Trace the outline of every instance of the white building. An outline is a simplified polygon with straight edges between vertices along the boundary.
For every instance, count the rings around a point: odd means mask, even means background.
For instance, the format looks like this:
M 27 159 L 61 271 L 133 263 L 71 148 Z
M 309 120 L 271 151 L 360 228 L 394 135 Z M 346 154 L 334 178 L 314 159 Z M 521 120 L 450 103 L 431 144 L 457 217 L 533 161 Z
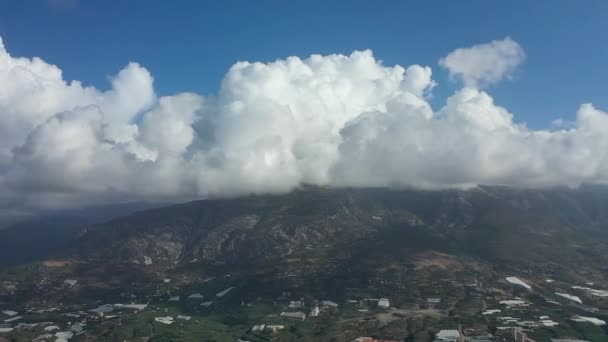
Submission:
M 591 317 L 577 316 L 573 317 L 570 319 L 577 322 L 588 322 L 598 326 L 601 326 L 606 325 L 606 322 L 603 320 Z
M 304 307 L 304 303 L 301 301 L 290 301 L 289 306 L 291 308 L 299 308 Z
M 314 306 L 316 307 L 313 307 L 309 315 L 309 316 L 314 317 L 318 316 L 320 312 L 320 311 L 318 306 Z
M 482 312 L 482 315 L 492 315 L 498 313 L 502 312 L 501 311 L 500 309 L 488 309 L 490 310 L 486 310 Z
M 523 281 L 516 277 L 506 277 L 507 282 L 508 282 L 515 285 L 521 286 L 529 290 L 532 290 L 532 287 Z
M 233 288 L 234 290 L 234 287 L 230 287 L 216 294 L 216 297 L 220 298 L 224 296 L 229 293 Z
M 156 317 L 154 320 L 157 322 L 169 325 L 174 323 L 174 321 L 173 317 L 169 316 L 165 316 L 167 317 Z
M 555 294 L 563 298 L 565 298 L 569 300 L 573 301 L 577 303 L 582 304 L 582 301 L 578 296 L 570 295 L 566 293 L 555 292 Z
M 383 308 L 388 308 L 390 307 L 390 303 L 388 299 L 386 298 L 380 298 L 378 301 L 378 307 Z
M 306 316 L 304 312 L 282 312 L 280 315 L 281 317 L 290 318 L 294 319 L 305 320 Z
M 276 331 L 284 329 L 286 327 L 283 325 L 266 325 L 266 329 L 273 331 L 271 332 L 276 332 Z
M 12 317 L 12 316 L 16 316 L 18 313 L 18 312 L 10 310 L 5 310 L 1 312 L 3 313 L 2 314 Z
M 436 341 L 447 342 L 458 342 L 461 336 L 459 331 L 457 330 L 442 330 L 437 333 L 435 337 Z
M 78 281 L 79 280 L 71 279 L 66 279 L 65 281 L 64 279 L 64 284 L 70 287 L 72 287 L 76 285 Z
M 324 306 L 336 308 L 338 307 L 338 304 L 332 301 L 328 300 L 324 300 L 320 303 Z

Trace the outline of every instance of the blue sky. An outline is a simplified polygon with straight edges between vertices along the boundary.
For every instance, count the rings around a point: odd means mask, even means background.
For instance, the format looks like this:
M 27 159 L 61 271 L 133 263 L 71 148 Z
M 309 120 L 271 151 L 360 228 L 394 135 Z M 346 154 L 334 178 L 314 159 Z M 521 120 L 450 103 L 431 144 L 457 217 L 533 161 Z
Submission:
M 425 189 L 470 188 L 479 184 L 524 187 L 578 186 L 583 183 L 608 184 L 608 102 L 606 98 L 608 9 L 607 1 L 303 1 L 200 1 L 0 0 L 0 35 L 5 46 L 0 51 L 0 221 L 45 209 L 130 201 L 176 201 L 213 196 L 287 192 L 303 184 L 326 186 L 412 187 Z M 565 126 L 551 126 L 555 119 L 565 120 Z M 262 65 L 237 62 L 275 62 Z M 326 56 L 305 59 L 313 53 Z
M 608 77 L 608 47 L 605 43 L 605 35 L 608 30 L 608 1 L 510 1 L 501 3 L 489 1 L 308 1 L 304 2 L 268 1 L 108 1 L 57 0 L 51 1 L 16 1 L 0 0 L 0 33 L 11 54 L 18 56 L 38 56 L 61 67 L 66 79 L 76 79 L 103 89 L 108 88 L 107 77 L 114 74 L 130 61 L 138 61 L 154 74 L 156 91 L 162 95 L 185 91 L 193 91 L 205 94 L 216 92 L 223 76 L 230 65 L 239 60 L 268 61 L 293 55 L 305 57 L 313 53 L 349 53 L 357 49 L 369 49 L 388 66 L 418 64 L 431 66 L 438 85 L 434 91 L 433 107 L 439 108 L 458 85 L 448 79 L 447 72 L 437 65 L 437 60 L 454 49 L 510 36 L 524 48 L 527 58 L 511 81 L 505 81 L 488 89 L 498 103 L 514 113 L 516 121 L 525 121 L 533 128 L 547 127 L 554 118 L 572 119 L 580 103 L 592 102 L 600 109 L 608 109 L 605 81 Z

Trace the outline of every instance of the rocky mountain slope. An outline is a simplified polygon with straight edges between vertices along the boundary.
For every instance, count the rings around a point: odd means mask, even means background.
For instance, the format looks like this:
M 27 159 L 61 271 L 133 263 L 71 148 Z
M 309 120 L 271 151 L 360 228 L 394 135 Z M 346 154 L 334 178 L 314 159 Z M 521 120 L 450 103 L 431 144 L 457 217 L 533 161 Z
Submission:
M 332 189 L 306 188 L 284 195 L 251 196 L 234 199 L 204 200 L 141 212 L 88 228 L 76 245 L 76 255 L 83 260 L 138 264 L 164 270 L 176 270 L 196 267 L 205 268 L 220 266 L 224 269 L 267 269 L 317 272 L 325 267 L 343 268 L 368 262 L 377 265 L 415 260 L 420 253 L 431 252 L 464 257 L 491 263 L 498 262 L 521 264 L 555 264 L 573 268 L 587 266 L 605 273 L 608 260 L 608 188 L 595 186 L 584 186 L 578 189 L 560 189 L 527 190 L 498 187 L 480 187 L 470 190 L 429 191 L 373 189 Z

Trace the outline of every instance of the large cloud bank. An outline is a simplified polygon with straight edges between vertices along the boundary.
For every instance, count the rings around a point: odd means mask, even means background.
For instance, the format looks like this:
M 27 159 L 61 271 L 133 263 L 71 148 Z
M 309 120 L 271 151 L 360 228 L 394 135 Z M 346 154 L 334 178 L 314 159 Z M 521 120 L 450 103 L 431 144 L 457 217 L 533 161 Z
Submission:
M 293 57 L 269 63 L 238 62 L 229 69 L 217 94 L 210 96 L 188 93 L 159 97 L 155 94 L 152 75 L 138 63 L 130 63 L 111 79 L 111 88 L 105 91 L 63 79 L 61 69 L 38 58 L 13 58 L 0 41 L 0 216 L 18 208 L 33 208 L 139 199 L 182 199 L 220 195 L 287 191 L 302 184 L 341 186 L 404 186 L 434 189 L 471 187 L 479 183 L 538 187 L 608 181 L 608 115 L 589 104 L 581 105 L 574 127 L 562 130 L 532 130 L 514 122 L 511 112 L 495 104 L 491 96 L 478 88 L 507 76 L 523 57 L 523 50 L 509 38 L 468 49 L 458 49 L 439 62 L 466 84 L 448 98 L 444 106 L 435 112 L 426 100 L 435 84 L 429 66 L 386 67 L 368 51 L 356 51 L 349 55 L 314 55 L 304 59 Z

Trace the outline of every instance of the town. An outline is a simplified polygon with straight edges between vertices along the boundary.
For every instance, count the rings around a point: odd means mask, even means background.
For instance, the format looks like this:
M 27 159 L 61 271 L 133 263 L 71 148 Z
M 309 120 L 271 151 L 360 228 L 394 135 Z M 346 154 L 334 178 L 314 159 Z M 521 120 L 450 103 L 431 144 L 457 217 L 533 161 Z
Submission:
M 348 289 L 348 293 L 339 298 L 317 298 L 299 289 L 282 288 L 273 296 L 255 293 L 255 288 L 240 280 L 237 273 L 208 278 L 183 286 L 183 279 L 163 278 L 140 289 L 136 286 L 112 296 L 96 299 L 83 295 L 87 280 L 74 278 L 58 279 L 49 274 L 27 288 L 27 280 L 19 281 L 4 274 L 0 286 L 0 341 L 108 341 L 113 340 L 184 341 L 228 341 L 249 342 L 272 341 L 345 341 L 365 342 L 386 341 L 487 342 L 494 341 L 539 342 L 544 341 L 557 342 L 608 341 L 608 292 L 603 285 L 589 281 L 576 283 L 534 274 L 530 270 L 520 269 L 520 274 L 502 274 L 469 279 L 441 278 L 409 281 L 406 286 L 418 288 L 415 294 L 387 278 L 372 280 L 367 288 Z M 34 300 L 18 301 L 24 291 Z M 40 296 L 30 296 L 36 291 Z M 58 301 L 48 296 L 62 299 Z

